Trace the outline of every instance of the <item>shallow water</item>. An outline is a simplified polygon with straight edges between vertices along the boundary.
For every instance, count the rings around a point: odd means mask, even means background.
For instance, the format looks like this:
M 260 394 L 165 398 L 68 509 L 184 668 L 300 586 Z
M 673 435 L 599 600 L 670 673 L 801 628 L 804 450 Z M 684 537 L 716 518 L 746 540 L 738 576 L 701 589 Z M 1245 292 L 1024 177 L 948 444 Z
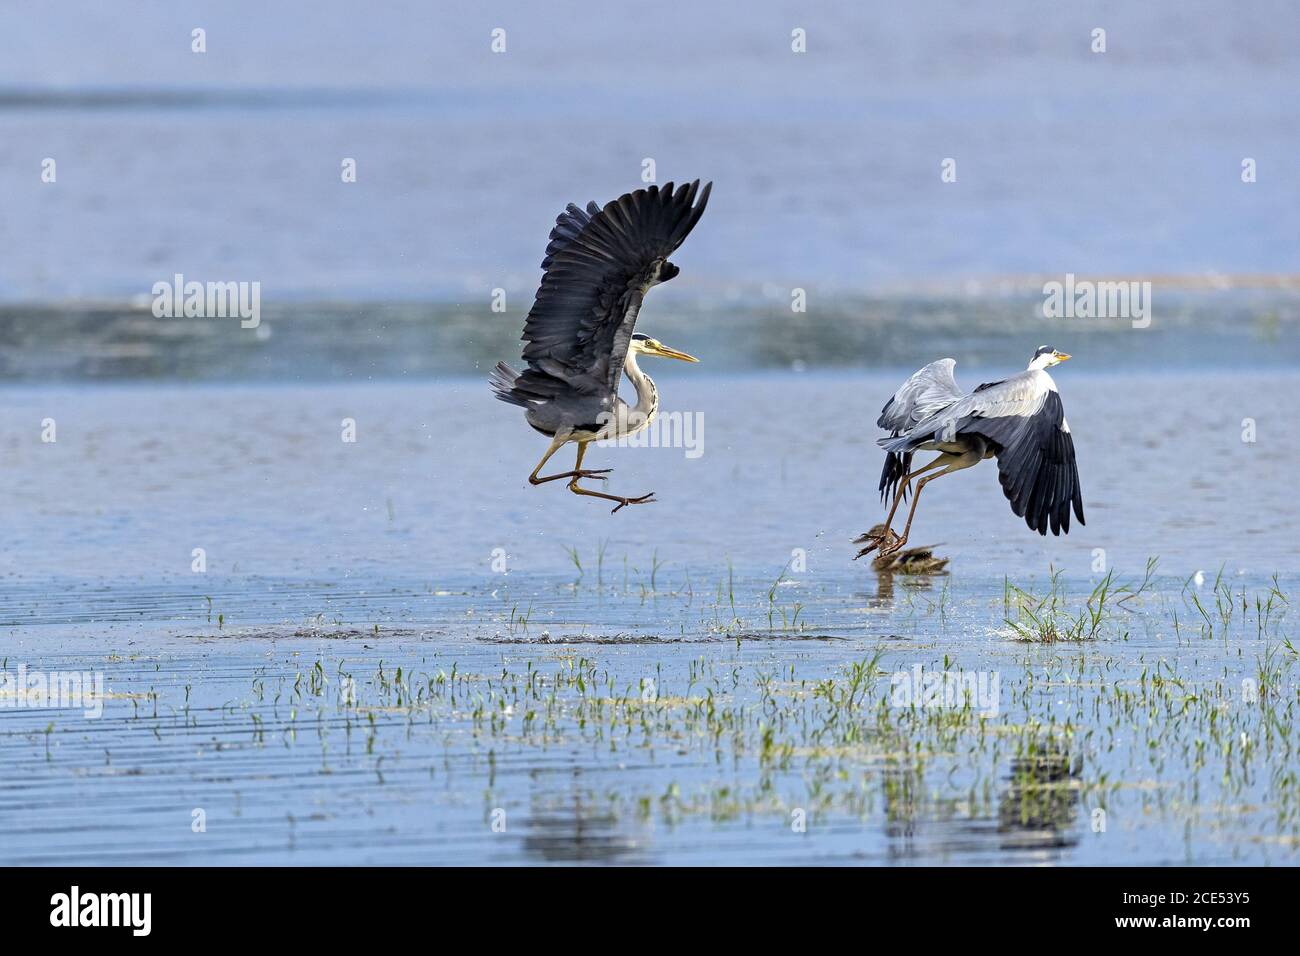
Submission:
M 1078 446 L 1088 523 L 1063 539 L 1037 537 L 1008 512 L 991 464 L 929 486 L 912 535 L 953 562 L 939 577 L 880 576 L 853 557 L 849 539 L 882 517 L 873 491 L 880 457 L 863 425 L 898 381 L 897 372 L 711 374 L 682 366 L 658 374 L 666 411 L 704 411 L 703 455 L 689 459 L 682 448 L 592 449 L 618 492 L 657 491 L 658 503 L 610 515 L 603 504 L 524 482 L 545 444 L 476 380 L 360 386 L 99 386 L 7 389 L 2 441 L 8 508 L 0 618 L 6 636 L 4 670 L 102 671 L 110 695 L 98 720 L 67 709 L 0 707 L 0 845 L 3 862 L 488 862 L 1295 863 L 1300 825 L 1294 775 L 1295 654 L 1283 642 L 1298 563 L 1288 476 L 1300 453 L 1272 398 L 1296 389 L 1296 373 L 1095 373 L 1074 362 L 1056 374 Z M 1113 596 L 1097 634 L 1087 642 L 1021 643 L 1005 619 L 1025 621 L 1004 579 L 1045 598 L 1053 568 L 1071 615 L 1101 578 L 1100 559 L 1134 590 L 1157 554 L 1156 577 L 1137 597 Z M 998 677 L 997 714 L 891 703 L 891 676 L 914 667 Z M 40 443 L 38 424 L 55 418 L 58 442 Z M 1242 442 L 1242 418 L 1257 419 L 1258 441 Z M 357 443 L 341 441 L 341 419 L 356 419 Z M 193 548 L 206 549 L 207 572 L 192 572 Z M 195 808 L 206 811 L 206 833 L 190 831 Z
M 578 547 L 587 565 L 605 540 L 607 565 L 647 568 L 653 554 L 678 578 L 689 572 L 714 580 L 729 560 L 741 572 L 775 576 L 796 547 L 807 550 L 809 575 L 858 580 L 861 569 L 843 565 L 849 539 L 880 519 L 875 415 L 906 372 L 760 373 L 713 376 L 681 363 L 656 364 L 664 411 L 703 415 L 698 458 L 685 448 L 592 448 L 588 467 L 614 467 L 608 489 L 628 495 L 656 491 L 659 503 L 612 517 L 599 502 L 576 498 L 559 484 L 532 488 L 524 480 L 546 448 L 513 408 L 492 401 L 483 380 L 374 385 L 15 388 L 4 393 L 3 467 L 12 502 L 0 572 L 21 581 L 191 582 L 191 551 L 206 549 L 208 576 L 289 577 L 342 585 L 417 575 L 435 584 L 502 583 L 491 567 L 494 549 L 505 549 L 510 574 L 536 574 L 573 568 L 565 549 Z M 1300 455 L 1300 442 L 1275 397 L 1295 392 L 1298 374 L 1213 371 L 1096 373 L 1077 359 L 1056 373 L 1078 449 L 1088 524 L 1064 539 L 1040 538 L 1009 514 L 990 464 L 930 484 L 913 532 L 916 543 L 940 542 L 959 565 L 973 556 L 1007 573 L 1043 572 L 1050 563 L 1070 574 L 1090 574 L 1094 548 L 1105 548 L 1110 565 L 1138 570 L 1156 552 L 1169 573 L 1226 570 L 1261 575 L 1298 566 L 1289 475 Z M 976 377 L 958 365 L 958 380 L 969 387 L 1000 375 L 991 369 Z M 40 442 L 42 419 L 56 422 L 57 442 Z M 342 441 L 344 419 L 356 421 L 356 442 Z M 1243 419 L 1254 419 L 1257 441 L 1243 441 Z

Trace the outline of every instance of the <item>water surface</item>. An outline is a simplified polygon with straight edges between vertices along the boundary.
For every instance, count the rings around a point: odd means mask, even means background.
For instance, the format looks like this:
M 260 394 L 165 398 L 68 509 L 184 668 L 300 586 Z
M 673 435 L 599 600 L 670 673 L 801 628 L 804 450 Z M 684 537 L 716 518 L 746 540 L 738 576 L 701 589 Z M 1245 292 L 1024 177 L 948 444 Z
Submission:
M 688 460 L 681 448 L 592 449 L 619 492 L 657 491 L 659 503 L 611 516 L 601 504 L 523 480 L 543 448 L 510 408 L 490 401 L 480 380 L 328 386 L 94 386 L 9 389 L 4 440 L 10 508 L 0 620 L 6 632 L 6 668 L 102 671 L 110 696 L 97 721 L 68 710 L 0 707 L 0 748 L 13 772 L 0 787 L 5 862 L 451 862 L 1294 863 L 1295 854 L 1294 653 L 1284 643 L 1297 557 L 1287 476 L 1300 449 L 1269 408 L 1297 385 L 1294 373 L 1098 373 L 1072 362 L 1057 373 L 1078 447 L 1089 524 L 1062 539 L 1032 535 L 1005 507 L 991 464 L 929 486 L 913 534 L 952 560 L 945 576 L 881 576 L 852 559 L 851 537 L 881 517 L 874 490 L 879 458 L 868 431 L 825 423 L 861 421 L 896 382 L 896 372 L 717 374 L 683 366 L 660 375 L 666 409 L 705 412 L 704 455 Z M 1064 622 L 1111 567 L 1135 591 L 1156 554 L 1156 575 L 1083 642 L 1022 643 L 1009 625 L 1057 585 Z M 999 676 L 998 714 L 890 705 L 891 675 L 914 668 Z M 36 423 L 56 419 L 58 442 L 41 444 Z M 1257 417 L 1258 441 L 1242 442 L 1242 418 Z M 342 419 L 356 419 L 358 442 L 341 441 Z M 207 572 L 193 572 L 193 548 L 205 549 Z M 206 812 L 206 833 L 191 832 L 194 809 Z

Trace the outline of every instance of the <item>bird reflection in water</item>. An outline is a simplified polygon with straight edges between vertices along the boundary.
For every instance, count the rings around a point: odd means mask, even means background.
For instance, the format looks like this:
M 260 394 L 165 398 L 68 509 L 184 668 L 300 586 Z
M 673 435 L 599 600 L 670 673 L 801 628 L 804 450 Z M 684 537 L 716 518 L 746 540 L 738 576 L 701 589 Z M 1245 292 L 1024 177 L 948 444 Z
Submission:
M 872 562 L 872 567 L 877 573 L 877 592 L 869 604 L 874 607 L 886 606 L 893 601 L 895 594 L 895 575 L 903 575 L 909 587 L 928 588 L 932 586 L 931 577 L 945 573 L 950 559 L 936 556 L 933 549 L 938 545 L 927 545 L 876 556 Z M 884 525 L 879 523 L 866 534 L 854 540 L 854 544 L 861 544 L 876 536 L 883 535 Z
M 524 852 L 545 862 L 566 863 L 609 863 L 630 864 L 646 862 L 645 840 L 629 830 L 624 819 L 606 810 L 597 809 L 593 802 L 575 792 L 566 803 L 545 801 L 545 806 L 534 807 L 527 821 L 527 834 L 523 843 Z
M 1078 784 L 1082 769 L 1082 757 L 1073 760 L 1068 752 L 1053 749 L 1031 756 L 1013 758 L 1010 783 L 999 804 L 999 830 L 1002 848 L 1009 850 L 1071 847 L 1079 843 L 1074 826 L 1078 810 Z

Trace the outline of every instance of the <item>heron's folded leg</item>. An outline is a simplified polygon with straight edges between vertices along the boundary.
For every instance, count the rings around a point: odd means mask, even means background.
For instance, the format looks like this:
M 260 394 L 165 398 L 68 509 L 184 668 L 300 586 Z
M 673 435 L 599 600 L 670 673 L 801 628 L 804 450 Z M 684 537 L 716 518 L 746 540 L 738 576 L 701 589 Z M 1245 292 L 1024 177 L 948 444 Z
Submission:
M 585 451 L 586 443 L 579 443 L 578 448 L 577 459 L 573 470 L 539 478 L 538 474 L 552 455 L 569 440 L 567 439 L 555 439 L 547 452 L 529 477 L 529 482 L 534 485 L 565 478 L 598 477 L 611 471 L 613 469 L 582 470 L 581 465 Z
M 897 510 L 907 490 L 912 479 L 954 460 L 955 456 L 942 452 L 938 457 L 923 467 L 906 475 L 899 481 L 892 505 L 882 530 L 879 534 L 868 532 L 853 542 L 868 544 L 855 556 L 855 560 L 877 548 L 881 549 L 883 555 L 895 549 L 890 547 L 891 526 Z
M 568 486 L 571 491 L 579 495 L 596 497 L 618 502 L 610 513 L 615 513 L 623 507 L 630 505 L 655 502 L 652 492 L 642 496 L 631 498 L 598 492 L 583 488 L 576 484 L 578 479 L 574 478 Z
M 579 469 L 568 485 L 569 490 L 578 495 L 597 497 L 618 503 L 611 513 L 615 512 L 628 505 L 654 502 L 653 492 L 636 498 L 629 498 L 595 491 L 583 488 L 578 485 L 579 479 L 595 473 L 589 472 L 583 472 Z M 579 443 L 579 450 L 577 464 L 580 466 L 585 451 L 586 443 Z

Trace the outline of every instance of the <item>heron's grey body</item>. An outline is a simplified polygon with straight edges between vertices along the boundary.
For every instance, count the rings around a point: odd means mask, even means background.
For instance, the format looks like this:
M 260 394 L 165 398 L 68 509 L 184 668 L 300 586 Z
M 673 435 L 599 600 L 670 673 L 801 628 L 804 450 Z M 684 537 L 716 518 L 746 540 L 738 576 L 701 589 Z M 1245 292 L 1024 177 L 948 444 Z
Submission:
M 672 183 L 633 191 L 601 207 L 589 202 L 585 210 L 571 203 L 557 219 L 542 265 L 545 273 L 523 331 L 525 369 L 518 373 L 503 362 L 494 367 L 490 381 L 498 399 L 525 408 L 529 425 L 552 438 L 552 446 L 530 480 L 538 484 L 537 471 L 562 443 L 579 442 L 579 461 L 573 472 L 551 477 L 573 477 L 569 487 L 577 493 L 609 498 L 623 505 L 637 501 L 578 488 L 577 480 L 600 472 L 581 473 L 581 458 L 589 441 L 626 436 L 649 426 L 659 408 L 658 392 L 652 380 L 638 367 L 636 354 L 658 355 L 691 361 L 695 359 L 634 331 L 646 293 L 655 285 L 675 277 L 679 270 L 667 257 L 678 248 L 702 216 L 712 187 L 697 181 L 674 188 Z M 617 393 L 624 372 L 636 390 L 637 402 L 630 406 Z
M 647 428 L 657 414 L 659 406 L 658 390 L 653 381 L 639 369 L 634 353 L 630 349 L 623 367 L 637 394 L 637 404 L 630 405 L 615 393 L 611 396 L 579 393 L 561 394 L 544 401 L 527 400 L 525 417 L 530 426 L 548 436 L 568 435 L 570 440 L 583 442 L 621 438 Z M 500 399 L 516 404 L 513 390 L 520 375 L 502 362 L 492 372 L 492 383 Z
M 1044 346 L 1036 352 L 1026 370 L 1001 381 L 982 385 L 967 395 L 958 387 L 953 375 L 954 359 L 941 359 L 914 373 L 884 406 L 877 424 L 891 433 L 877 442 L 887 454 L 880 482 L 881 497 L 896 496 L 891 520 L 899 498 L 906 496 L 909 479 L 939 466 L 943 475 L 969 467 L 987 458 L 997 457 L 1002 489 L 1016 515 L 1024 518 L 1029 528 L 1045 535 L 1050 527 L 1053 534 L 1069 533 L 1071 509 L 1081 524 L 1085 523 L 1074 444 L 1055 383 L 1045 369 L 1070 357 Z M 920 471 L 911 472 L 912 455 L 918 451 L 937 451 L 941 456 Z M 879 545 L 883 550 L 891 545 L 887 523 Z M 937 473 L 919 482 L 919 489 Z M 897 546 L 906 541 L 907 529 Z
M 624 435 L 647 426 L 653 415 L 647 415 L 642 419 L 629 413 L 633 407 L 617 396 L 559 395 L 552 399 L 526 406 L 525 419 L 536 431 L 553 438 L 563 433 L 575 441 L 591 441 L 619 437 L 615 428 L 619 422 L 637 423 L 640 427 L 624 429 Z M 499 395 L 508 394 L 519 374 L 503 363 L 493 373 L 493 383 Z M 496 386 L 500 371 L 501 386 Z

